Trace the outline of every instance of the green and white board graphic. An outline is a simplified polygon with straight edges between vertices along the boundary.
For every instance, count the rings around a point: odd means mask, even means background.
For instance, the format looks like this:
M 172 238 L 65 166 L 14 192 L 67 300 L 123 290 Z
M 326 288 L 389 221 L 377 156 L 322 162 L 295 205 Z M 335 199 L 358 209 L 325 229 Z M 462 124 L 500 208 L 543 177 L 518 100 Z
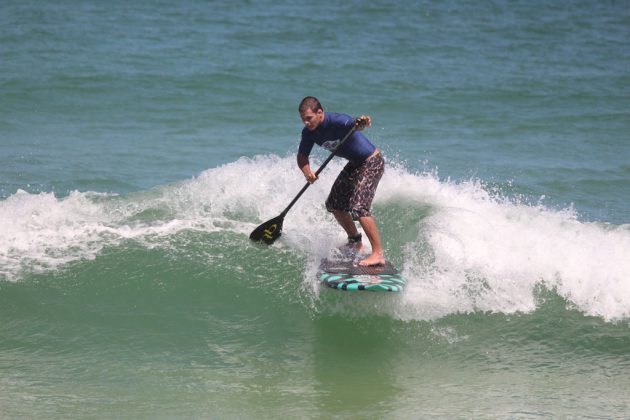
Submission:
M 399 292 L 402 292 L 406 282 L 400 273 L 389 261 L 382 265 L 365 267 L 357 265 L 353 260 L 338 260 L 322 259 L 317 275 L 318 279 L 322 284 L 335 289 L 349 291 Z

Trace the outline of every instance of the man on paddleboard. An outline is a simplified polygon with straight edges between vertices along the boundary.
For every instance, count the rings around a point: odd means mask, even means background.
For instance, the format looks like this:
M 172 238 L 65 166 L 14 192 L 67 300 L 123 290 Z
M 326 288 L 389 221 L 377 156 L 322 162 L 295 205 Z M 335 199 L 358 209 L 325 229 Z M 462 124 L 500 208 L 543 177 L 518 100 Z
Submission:
M 372 202 L 376 189 L 384 171 L 384 161 L 380 152 L 360 131 L 365 127 L 371 127 L 371 118 L 367 116 L 360 116 L 356 120 L 348 115 L 324 111 L 322 106 L 316 97 L 306 96 L 299 105 L 299 114 L 305 126 L 303 129 L 296 162 L 309 183 L 315 182 L 318 178 L 311 170 L 308 158 L 314 144 L 318 145 L 332 151 L 356 123 L 357 129 L 336 153 L 349 161 L 335 181 L 325 204 L 328 211 L 333 214 L 348 236 L 349 245 L 360 251 L 362 247 L 362 237 L 353 221 L 358 220 L 370 242 L 372 249 L 372 253 L 358 263 L 363 266 L 382 265 L 385 261 L 380 236 L 375 220 L 370 211 Z

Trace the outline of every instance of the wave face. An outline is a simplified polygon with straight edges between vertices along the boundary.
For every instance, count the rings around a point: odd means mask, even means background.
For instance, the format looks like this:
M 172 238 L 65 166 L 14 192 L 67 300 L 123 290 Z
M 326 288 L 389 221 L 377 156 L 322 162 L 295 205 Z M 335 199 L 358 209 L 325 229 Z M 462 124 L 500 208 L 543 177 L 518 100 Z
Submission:
M 534 311 L 539 303 L 538 295 L 541 289 L 553 291 L 581 312 L 610 321 L 626 319 L 630 316 L 630 287 L 626 284 L 630 268 L 630 226 L 580 221 L 573 209 L 549 209 L 542 202 L 532 203 L 504 196 L 496 187 L 488 187 L 478 180 L 457 183 L 442 180 L 434 173 L 414 173 L 399 165 L 389 165 L 373 204 L 389 258 L 401 268 L 410 283 L 402 301 L 383 310 L 400 319 L 419 320 L 433 319 L 456 313 L 495 312 L 507 314 Z M 344 240 L 343 234 L 322 204 L 336 172 L 342 164 L 334 161 L 324 177 L 310 188 L 285 218 L 283 235 L 277 244 L 266 250 L 249 243 L 246 236 L 258 224 L 279 214 L 301 186 L 296 181 L 293 157 L 270 156 L 242 159 L 204 172 L 194 179 L 124 196 L 76 191 L 60 199 L 52 193 L 29 194 L 21 190 L 0 203 L 1 236 L 0 249 L 0 274 L 5 280 L 18 281 L 31 274 L 65 269 L 73 263 L 95 259 L 106 249 L 134 246 L 173 249 L 173 241 L 192 232 L 200 234 L 209 255 L 223 260 L 224 265 L 238 267 L 246 260 L 255 262 L 270 255 L 289 255 L 305 263 L 288 262 L 289 266 L 304 266 L 300 279 L 291 282 L 312 286 L 313 273 L 320 258 Z M 318 287 L 306 287 L 301 291 L 316 300 L 319 294 Z M 281 265 L 265 274 L 272 278 L 288 268 Z M 223 255 L 235 243 L 240 243 L 241 253 Z

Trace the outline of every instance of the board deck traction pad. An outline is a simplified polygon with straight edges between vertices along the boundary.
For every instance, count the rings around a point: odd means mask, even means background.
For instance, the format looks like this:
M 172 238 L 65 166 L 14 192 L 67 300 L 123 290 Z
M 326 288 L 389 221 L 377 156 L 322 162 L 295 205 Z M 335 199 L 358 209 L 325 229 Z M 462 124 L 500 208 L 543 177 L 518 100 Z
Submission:
M 357 265 L 351 260 L 342 260 L 338 261 L 326 259 L 322 259 L 319 270 L 317 274 L 319 281 L 329 287 L 340 290 L 353 291 L 365 290 L 370 291 L 402 292 L 406 282 L 397 269 L 389 262 L 379 266 L 370 266 L 366 267 Z

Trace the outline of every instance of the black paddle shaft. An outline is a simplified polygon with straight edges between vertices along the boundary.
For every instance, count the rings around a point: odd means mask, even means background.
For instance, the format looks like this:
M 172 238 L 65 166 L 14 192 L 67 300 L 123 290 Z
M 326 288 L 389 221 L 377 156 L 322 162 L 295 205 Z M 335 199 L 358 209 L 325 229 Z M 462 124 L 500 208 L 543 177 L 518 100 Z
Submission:
M 346 141 L 356 130 L 359 123 L 356 120 L 352 127 L 344 137 L 318 169 L 315 173 L 316 178 L 332 159 L 337 153 Z M 305 186 L 301 190 L 280 215 L 284 217 L 301 196 L 308 188 L 312 184 L 307 182 Z
M 267 244 L 272 244 L 281 234 L 284 217 L 311 184 L 307 183 L 283 211 L 281 214 L 257 227 L 250 235 L 250 240 L 258 242 L 262 241 Z M 358 126 L 363 126 L 366 122 L 355 120 L 355 121 L 352 127 L 315 173 L 316 178 L 336 154 L 351 135 L 355 132 Z

